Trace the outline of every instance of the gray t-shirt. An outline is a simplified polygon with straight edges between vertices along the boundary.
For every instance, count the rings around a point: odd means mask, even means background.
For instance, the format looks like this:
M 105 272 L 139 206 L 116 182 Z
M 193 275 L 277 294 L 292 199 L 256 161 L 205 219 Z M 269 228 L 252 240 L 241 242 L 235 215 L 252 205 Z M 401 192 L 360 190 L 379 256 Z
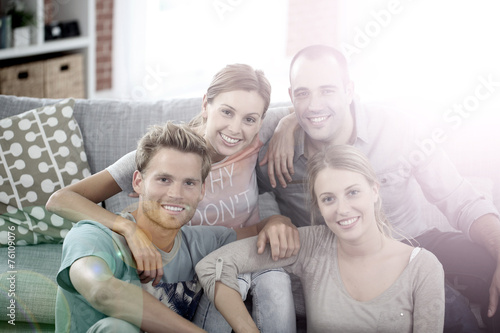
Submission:
M 78 259 L 89 256 L 96 256 L 104 260 L 112 272 L 115 278 L 140 286 L 141 284 L 135 268 L 135 262 L 124 238 L 120 235 L 94 221 L 80 221 L 68 233 L 63 244 L 62 262 L 57 276 L 58 290 L 56 302 L 56 332 L 84 332 L 99 320 L 107 317 L 92 307 L 74 288 L 69 277 L 69 270 L 72 264 Z M 198 261 L 212 251 L 228 243 L 236 240 L 236 231 L 223 227 L 192 227 L 184 226 L 176 236 L 172 250 L 168 253 L 161 251 L 164 266 L 164 274 L 161 281 L 155 288 L 151 283 L 141 285 L 144 289 L 177 313 L 187 318 L 193 315 L 201 294 L 201 287 L 197 280 L 194 268 Z M 124 217 L 134 220 L 131 214 L 125 214 Z
M 433 333 L 442 332 L 444 323 L 444 274 L 442 266 L 433 254 L 423 249 L 413 258 L 396 281 L 382 294 L 367 302 L 360 302 L 352 298 L 345 289 L 339 273 L 337 257 L 337 245 L 334 234 L 327 226 L 299 227 L 301 247 L 298 255 L 287 259 L 273 261 L 268 246 L 264 254 L 256 255 L 255 237 L 238 241 L 213 252 L 201 261 L 196 267 L 199 279 L 209 297 L 213 300 L 215 282 L 220 281 L 233 289 L 239 290 L 235 274 L 249 272 L 259 269 L 268 269 L 282 267 L 287 271 L 300 277 L 304 290 L 307 319 L 307 332 L 394 332 Z

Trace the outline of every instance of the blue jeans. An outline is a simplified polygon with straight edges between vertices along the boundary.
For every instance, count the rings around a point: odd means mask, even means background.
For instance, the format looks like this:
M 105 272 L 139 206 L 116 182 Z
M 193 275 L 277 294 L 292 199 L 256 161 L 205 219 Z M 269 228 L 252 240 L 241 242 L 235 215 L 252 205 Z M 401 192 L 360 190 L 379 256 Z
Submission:
M 252 316 L 261 333 L 277 333 L 281 332 L 286 333 L 292 333 L 296 332 L 296 325 L 295 310 L 291 288 L 290 276 L 283 269 L 272 269 L 263 271 L 239 275 L 238 280 L 243 301 L 246 300 L 249 290 L 252 296 Z M 194 317 L 193 323 L 209 332 L 220 333 L 230 333 L 232 329 L 215 307 L 204 294 L 201 299 Z

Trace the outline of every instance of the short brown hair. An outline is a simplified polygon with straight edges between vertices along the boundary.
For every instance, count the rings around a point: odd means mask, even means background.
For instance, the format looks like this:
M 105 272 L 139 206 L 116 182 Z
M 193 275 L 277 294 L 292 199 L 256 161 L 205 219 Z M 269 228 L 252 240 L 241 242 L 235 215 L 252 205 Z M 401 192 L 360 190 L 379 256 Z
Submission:
M 142 172 L 146 171 L 149 163 L 156 153 L 162 148 L 170 148 L 175 149 L 181 152 L 190 153 L 194 153 L 198 155 L 202 158 L 202 166 L 201 173 L 203 183 L 211 170 L 211 161 L 206 144 L 205 140 L 185 124 L 175 124 L 170 121 L 162 125 L 155 125 L 151 126 L 146 134 L 139 140 L 135 158 L 137 171 Z

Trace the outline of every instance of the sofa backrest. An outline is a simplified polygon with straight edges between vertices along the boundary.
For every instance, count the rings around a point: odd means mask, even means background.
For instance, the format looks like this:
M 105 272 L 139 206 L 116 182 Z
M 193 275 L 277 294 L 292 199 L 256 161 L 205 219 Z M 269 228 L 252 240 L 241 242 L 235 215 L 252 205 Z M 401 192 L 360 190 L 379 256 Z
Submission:
M 87 100 L 76 100 L 74 111 L 74 116 L 81 129 L 91 172 L 95 173 L 104 169 L 125 154 L 135 149 L 138 140 L 146 131 L 150 124 L 160 124 L 170 120 L 187 122 L 201 110 L 201 98 L 183 98 L 152 101 Z M 500 207 L 500 174 L 498 170 L 500 158 L 494 153 L 496 142 L 485 139 L 481 140 L 482 144 L 478 144 L 478 137 L 485 138 L 491 137 L 500 138 L 498 128 L 486 117 L 483 121 L 464 125 L 442 145 L 448 153 L 460 172 L 467 177 L 480 178 L 476 185 L 480 185 L 487 181 L 485 186 L 495 202 L 497 207 Z M 58 100 L 21 97 L 0 95 L 0 119 L 42 106 L 54 104 Z M 128 197 L 128 193 L 122 193 L 106 201 L 106 207 L 114 212 L 127 206 L 137 200 Z M 283 106 L 289 103 L 275 103 L 271 106 Z M 468 142 L 474 142 L 474 145 L 467 145 Z
M 196 97 L 191 99 L 175 99 L 150 102 L 99 100 L 88 100 L 78 99 L 75 104 L 74 111 L 74 116 L 79 125 L 83 135 L 85 147 L 92 173 L 100 171 L 128 152 L 134 149 L 138 140 L 146 131 L 149 125 L 165 122 L 169 120 L 182 121 L 187 121 L 200 111 L 201 99 Z M 45 105 L 55 104 L 56 100 L 19 97 L 0 95 L 0 119 Z
M 89 100 L 77 99 L 74 108 L 74 116 L 79 125 L 82 132 L 85 149 L 92 174 L 101 171 L 127 153 L 135 149 L 137 142 L 151 124 L 160 124 L 172 119 L 177 122 L 188 121 L 201 110 L 201 98 L 184 98 L 156 101 L 152 102 L 146 101 Z M 42 106 L 54 104 L 57 100 L 0 95 L 0 119 L 25 112 Z M 130 198 L 124 193 L 106 202 L 106 207 L 113 211 L 118 207 L 122 207 L 136 201 Z

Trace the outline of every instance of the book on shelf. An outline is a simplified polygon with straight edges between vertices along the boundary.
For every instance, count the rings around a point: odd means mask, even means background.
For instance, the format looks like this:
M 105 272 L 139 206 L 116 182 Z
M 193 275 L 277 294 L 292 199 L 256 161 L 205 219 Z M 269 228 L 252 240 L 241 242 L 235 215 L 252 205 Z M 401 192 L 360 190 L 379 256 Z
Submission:
M 12 32 L 11 15 L 6 15 L 8 16 L 4 16 L 0 17 L 0 49 L 4 49 L 12 46 L 11 38 L 12 40 Z

